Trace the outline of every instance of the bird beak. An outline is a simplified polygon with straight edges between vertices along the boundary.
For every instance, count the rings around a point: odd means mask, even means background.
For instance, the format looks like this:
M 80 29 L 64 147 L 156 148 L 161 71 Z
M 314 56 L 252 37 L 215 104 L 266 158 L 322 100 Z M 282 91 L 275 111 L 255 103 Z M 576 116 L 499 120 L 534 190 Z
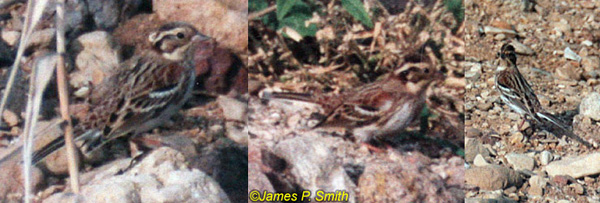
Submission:
M 192 37 L 192 39 L 193 42 L 201 42 L 206 41 L 212 39 L 212 38 L 205 35 L 199 34 L 198 34 Z

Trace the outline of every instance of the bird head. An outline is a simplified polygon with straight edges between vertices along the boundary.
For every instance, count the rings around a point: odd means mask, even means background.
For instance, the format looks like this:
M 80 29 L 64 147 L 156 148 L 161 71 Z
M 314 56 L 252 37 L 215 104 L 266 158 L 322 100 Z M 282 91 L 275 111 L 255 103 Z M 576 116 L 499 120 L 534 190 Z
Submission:
M 174 61 L 182 61 L 193 56 L 194 44 L 203 41 L 209 40 L 210 37 L 203 35 L 190 24 L 182 22 L 171 22 L 173 23 L 168 23 L 160 27 L 158 31 L 151 33 L 148 38 L 152 46 L 153 50 L 158 52 L 165 58 Z
M 500 58 L 504 60 L 508 63 L 514 65 L 516 65 L 516 57 L 515 48 L 510 44 L 504 44 L 501 48 L 500 52 L 497 54 Z
M 405 57 L 405 60 L 402 65 L 393 72 L 392 72 L 391 76 L 394 80 L 398 81 L 406 86 L 409 92 L 417 93 L 424 90 L 434 81 L 443 79 L 444 77 L 442 73 L 436 69 L 435 63 L 436 59 L 434 54 L 428 46 L 425 50 L 425 54 L 422 53 L 410 54 Z

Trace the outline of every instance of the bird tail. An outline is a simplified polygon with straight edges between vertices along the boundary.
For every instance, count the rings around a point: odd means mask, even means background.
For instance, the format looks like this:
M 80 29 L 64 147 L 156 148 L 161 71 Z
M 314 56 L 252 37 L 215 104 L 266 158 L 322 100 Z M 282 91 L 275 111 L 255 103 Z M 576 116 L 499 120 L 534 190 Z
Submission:
M 315 100 L 311 94 L 305 93 L 301 93 L 281 92 L 266 92 L 266 90 L 263 94 L 263 99 L 269 100 L 272 99 L 285 99 L 302 101 L 307 102 L 315 103 Z
M 542 123 L 545 128 L 550 128 L 545 130 L 547 130 L 551 132 L 555 135 L 564 135 L 573 139 L 588 147 L 589 148 L 594 148 L 591 144 L 575 134 L 570 130 L 568 126 L 563 123 L 558 119 L 551 114 L 543 112 L 538 112 L 536 114 L 538 118 Z
M 64 136 L 59 136 L 46 145 L 40 149 L 34 152 L 32 156 L 32 163 L 37 164 L 42 161 L 49 155 L 60 149 L 65 146 L 65 143 Z M 88 131 L 78 136 L 74 139 L 75 142 L 84 141 L 84 145 L 89 145 L 90 141 L 97 140 L 99 136 L 99 132 L 95 131 Z M 94 149 L 96 148 L 95 146 Z

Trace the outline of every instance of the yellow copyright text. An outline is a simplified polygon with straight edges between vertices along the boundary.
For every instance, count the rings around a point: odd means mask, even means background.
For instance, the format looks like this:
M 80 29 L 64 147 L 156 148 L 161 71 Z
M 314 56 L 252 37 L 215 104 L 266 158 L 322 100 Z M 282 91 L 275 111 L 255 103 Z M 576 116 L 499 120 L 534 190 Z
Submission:
M 339 190 L 334 192 L 327 192 L 319 190 L 315 192 L 311 199 L 312 192 L 307 190 L 303 191 L 300 193 L 281 193 L 265 191 L 252 190 L 249 194 L 249 200 L 255 202 L 277 202 L 300 201 L 304 201 L 327 202 L 347 202 L 349 199 L 349 193 L 343 190 Z

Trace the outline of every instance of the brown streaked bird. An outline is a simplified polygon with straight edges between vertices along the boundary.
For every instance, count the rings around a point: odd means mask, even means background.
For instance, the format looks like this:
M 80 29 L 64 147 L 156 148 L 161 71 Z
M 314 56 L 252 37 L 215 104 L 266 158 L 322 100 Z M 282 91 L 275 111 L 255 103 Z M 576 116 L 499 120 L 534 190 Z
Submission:
M 123 136 L 139 134 L 157 127 L 165 122 L 174 114 L 179 111 L 190 95 L 195 81 L 195 72 L 193 56 L 196 44 L 211 38 L 199 33 L 192 25 L 181 22 L 173 22 L 162 25 L 157 31 L 150 34 L 148 38 L 152 48 L 147 50 L 143 50 L 136 55 L 121 63 L 117 73 L 103 80 L 93 91 L 89 101 L 90 111 L 75 127 L 74 132 L 76 136 L 75 140 L 84 142 L 84 152 L 91 152 L 112 140 Z M 33 158 L 35 164 L 50 154 L 65 145 L 61 136 L 45 147 L 35 152 Z
M 516 64 L 517 59 L 514 46 L 505 43 L 498 54 L 504 62 L 504 65 L 499 65 L 495 77 L 495 82 L 496 90 L 500 92 L 502 101 L 512 109 L 523 117 L 522 125 L 528 117 L 541 124 L 556 136 L 563 135 L 572 138 L 586 146 L 592 148 L 592 145 L 575 134 L 560 120 L 553 115 L 545 111 L 542 107 L 532 88 L 520 72 Z
M 271 93 L 270 97 L 275 98 L 298 100 L 318 104 L 324 109 L 325 117 L 316 127 L 345 127 L 350 130 L 357 141 L 367 142 L 374 138 L 400 131 L 409 126 L 419 115 L 425 105 L 425 93 L 432 81 L 441 79 L 442 74 L 436 70 L 434 65 L 435 57 L 427 46 L 427 55 L 421 54 L 412 54 L 405 57 L 405 61 L 399 68 L 388 74 L 382 79 L 339 94 L 324 94 L 318 95 L 298 93 Z

